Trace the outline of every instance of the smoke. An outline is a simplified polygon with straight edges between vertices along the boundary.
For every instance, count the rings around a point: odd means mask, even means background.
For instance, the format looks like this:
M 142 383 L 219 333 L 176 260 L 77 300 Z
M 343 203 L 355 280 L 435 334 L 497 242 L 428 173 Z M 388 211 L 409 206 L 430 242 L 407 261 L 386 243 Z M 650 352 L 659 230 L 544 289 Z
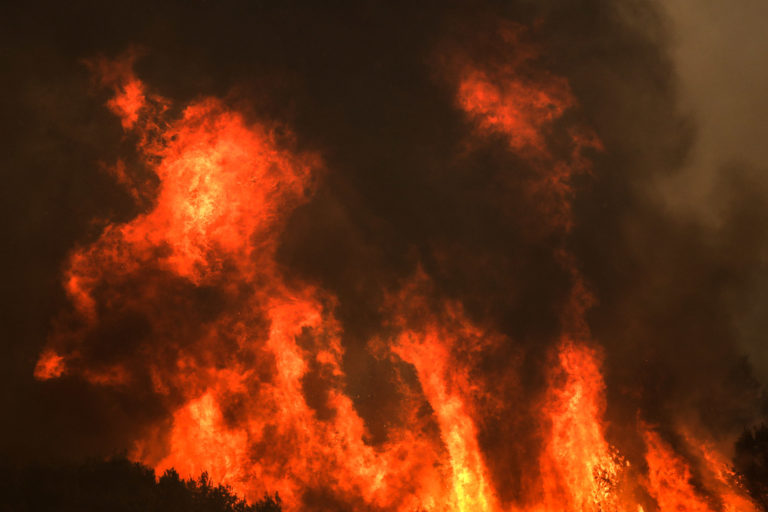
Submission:
M 766 151 L 761 137 L 763 121 L 768 110 L 763 93 L 767 78 L 760 63 L 768 41 L 754 21 L 765 15 L 767 6 L 760 2 L 745 2 L 736 10 L 709 2 L 693 7 L 688 1 L 670 2 L 667 7 L 676 35 L 672 47 L 679 72 L 682 91 L 681 104 L 695 116 L 697 123 L 697 139 L 684 168 L 674 179 L 661 183 L 669 207 L 679 213 L 716 226 L 729 211 L 728 204 L 746 200 L 741 195 L 732 193 L 733 184 L 738 181 L 743 192 L 751 188 L 748 210 L 755 207 L 764 196 Z M 762 318 L 757 312 L 764 306 L 765 279 L 762 271 L 752 277 L 752 293 L 735 308 L 740 314 L 737 324 L 741 345 L 752 361 L 760 378 L 765 379 L 765 352 L 760 334 Z M 758 250 L 751 253 L 755 258 L 765 260 L 764 254 Z
M 309 364 L 301 382 L 307 406 L 323 424 L 331 424 L 343 406 L 332 397 L 344 394 L 366 428 L 365 445 L 384 449 L 415 421 L 424 432 L 445 431 L 436 399 L 413 398 L 419 385 L 425 393 L 471 396 L 461 413 L 475 418 L 476 437 L 501 503 L 519 501 L 536 475 L 540 452 L 546 448 L 536 414 L 553 382 L 570 378 L 552 376 L 553 352 L 573 326 L 564 313 L 574 309 L 574 288 L 584 284 L 587 325 L 603 359 L 608 440 L 631 459 L 642 459 L 644 441 L 636 420 L 656 427 L 670 446 L 681 445 L 680 425 L 725 445 L 765 411 L 760 376 L 767 372 L 744 354 L 743 339 L 761 340 L 766 328 L 755 308 L 765 281 L 765 188 L 741 165 L 728 168 L 711 203 L 719 222 L 706 224 L 671 207 L 658 183 L 686 183 L 697 123 L 684 110 L 670 42 L 670 25 L 654 1 L 494 2 L 470 6 L 460 2 L 382 3 L 211 3 L 203 1 L 107 5 L 84 2 L 9 13 L 4 39 L 3 152 L 6 284 L 2 295 L 5 335 L 3 411 L 2 456 L 20 462 L 133 452 L 137 439 L 163 444 L 184 403 L 205 404 L 206 397 L 178 386 L 159 393 L 155 373 L 174 374 L 180 353 L 219 372 L 251 363 L 264 386 L 277 380 L 272 361 L 241 349 L 236 316 L 250 308 L 247 330 L 265 338 L 276 315 L 262 290 L 322 290 L 319 297 L 300 291 L 297 301 L 328 316 L 319 322 L 304 320 L 296 344 L 311 354 L 340 347 L 338 362 Z M 184 107 L 222 98 L 214 112 L 240 111 L 245 134 L 268 132 L 269 150 L 312 168 L 289 201 L 249 234 L 270 251 L 266 262 L 234 249 L 212 267 L 207 255 L 173 274 L 165 263 L 168 248 L 130 253 L 138 271 L 93 255 L 100 267 L 92 293 L 100 318 L 93 326 L 83 320 L 62 287 L 74 251 L 130 246 L 124 239 L 104 243 L 104 230 L 149 215 L 159 203 L 152 130 L 131 132 L 105 106 L 115 92 L 94 82 L 93 63 L 135 51 L 134 70 L 153 106 L 169 119 L 181 119 Z M 541 141 L 517 141 L 458 99 L 467 70 L 514 98 L 528 90 L 545 91 L 547 105 L 529 115 L 551 117 Z M 465 339 L 447 342 L 446 369 L 466 355 L 473 390 L 428 389 L 418 345 L 396 334 L 404 329 L 450 339 L 453 324 Z M 300 495 L 308 507 L 359 506 L 372 501 L 328 488 L 323 479 Z M 39 354 L 51 346 L 78 355 L 59 379 L 33 380 Z M 242 426 L 250 409 L 247 392 L 223 398 L 223 423 Z M 575 172 L 551 190 L 536 181 L 542 170 L 564 163 Z M 117 158 L 131 171 L 137 193 L 115 178 Z M 253 457 L 285 440 L 268 431 Z M 400 358 L 383 354 L 380 344 L 391 343 Z M 539 144 L 552 153 L 544 159 L 533 148 Z M 218 337 L 202 333 L 219 321 Z M 242 271 L 246 259 L 259 271 Z

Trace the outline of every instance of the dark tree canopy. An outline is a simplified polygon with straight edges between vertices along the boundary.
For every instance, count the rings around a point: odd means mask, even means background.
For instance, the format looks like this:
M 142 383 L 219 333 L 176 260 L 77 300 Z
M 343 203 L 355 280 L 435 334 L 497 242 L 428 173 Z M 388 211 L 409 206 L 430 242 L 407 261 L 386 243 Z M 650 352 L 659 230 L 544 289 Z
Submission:
M 764 424 L 754 429 L 747 429 L 736 443 L 734 460 L 736 473 L 740 475 L 744 485 L 754 500 L 760 504 L 764 509 L 768 510 L 768 424 Z
M 45 466 L 18 468 L 5 467 L 0 469 L 0 509 L 15 512 L 88 512 L 92 511 L 123 512 L 280 512 L 281 502 L 279 496 L 266 496 L 256 503 L 250 504 L 235 494 L 229 487 L 213 483 L 205 472 L 196 479 L 184 479 L 173 469 L 167 471 L 158 479 L 152 469 L 124 458 L 115 458 L 103 461 L 90 461 L 80 465 Z

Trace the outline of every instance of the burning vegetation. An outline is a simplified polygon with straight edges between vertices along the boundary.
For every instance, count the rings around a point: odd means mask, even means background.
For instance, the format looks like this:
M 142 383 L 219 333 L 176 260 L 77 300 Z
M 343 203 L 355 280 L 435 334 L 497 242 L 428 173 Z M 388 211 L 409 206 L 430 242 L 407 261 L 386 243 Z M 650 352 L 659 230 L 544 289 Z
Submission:
M 196 495 L 233 492 L 267 511 L 280 504 L 261 498 L 278 493 L 284 510 L 673 512 L 754 512 L 766 510 L 764 430 L 741 431 L 760 419 L 761 392 L 731 337 L 728 317 L 708 315 L 745 282 L 708 237 L 664 216 L 638 183 L 676 168 L 684 151 L 680 120 L 658 42 L 604 2 L 588 2 L 579 13 L 565 8 L 395 8 L 415 17 L 403 27 L 403 47 L 387 34 L 397 16 L 373 22 L 373 34 L 352 26 L 325 46 L 338 53 L 312 64 L 299 57 L 309 48 L 287 49 L 280 63 L 256 52 L 264 72 L 236 80 L 223 92 L 201 80 L 201 91 L 164 73 L 163 47 L 131 48 L 116 57 L 84 55 L 92 93 L 116 127 L 113 157 L 100 162 L 99 171 L 122 198 L 122 213 L 102 216 L 66 253 L 60 280 L 64 293 L 32 372 L 39 388 L 78 384 L 132 417 L 106 445 L 163 476 Z M 285 8 L 300 28 L 318 12 Z M 370 43 L 364 59 L 356 53 L 345 45 L 358 40 Z M 680 251 L 701 251 L 697 263 L 681 258 Z M 375 16 L 377 8 L 355 7 L 356 16 Z M 638 13 L 656 13 L 646 2 L 637 2 Z M 622 77 L 620 71 L 633 70 L 637 79 Z M 205 480 L 183 480 L 205 472 Z

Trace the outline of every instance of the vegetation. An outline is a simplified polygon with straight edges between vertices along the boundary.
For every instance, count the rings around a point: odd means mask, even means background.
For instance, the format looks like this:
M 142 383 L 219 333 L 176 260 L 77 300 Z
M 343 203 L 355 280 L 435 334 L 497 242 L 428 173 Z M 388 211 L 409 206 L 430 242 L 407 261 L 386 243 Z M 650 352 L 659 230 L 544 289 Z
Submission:
M 158 479 L 152 469 L 124 458 L 117 458 L 105 461 L 91 461 L 79 466 L 71 465 L 55 467 L 0 468 L 0 510 L 12 512 L 217 512 L 281 512 L 280 496 L 266 496 L 257 503 L 249 504 L 235 494 L 226 486 L 213 484 L 206 473 L 195 479 L 182 479 L 175 470 L 168 470 Z
M 735 469 L 745 487 L 755 501 L 761 505 L 764 510 L 768 510 L 768 425 L 764 424 L 754 429 L 749 429 L 745 431 L 735 445 L 735 452 L 734 463 Z

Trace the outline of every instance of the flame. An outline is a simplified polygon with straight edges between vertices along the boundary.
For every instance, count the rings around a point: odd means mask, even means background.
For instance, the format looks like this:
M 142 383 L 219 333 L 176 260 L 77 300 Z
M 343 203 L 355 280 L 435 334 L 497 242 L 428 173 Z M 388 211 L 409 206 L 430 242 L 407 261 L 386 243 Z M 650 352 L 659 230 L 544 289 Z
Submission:
M 507 133 L 509 144 L 515 149 L 541 154 L 547 150 L 543 129 L 561 116 L 574 102 L 565 82 L 558 78 L 546 83 L 543 87 L 534 87 L 518 78 L 511 78 L 500 86 L 489 78 L 482 70 L 469 69 L 459 86 L 458 97 L 460 105 L 466 112 L 479 121 L 481 131 Z
M 661 510 L 683 510 L 695 512 L 708 512 L 712 510 L 703 498 L 699 494 L 693 486 L 690 468 L 685 461 L 673 452 L 668 445 L 663 442 L 657 433 L 650 431 L 646 431 L 644 437 L 647 448 L 646 459 L 648 466 L 648 485 L 650 493 L 656 500 Z
M 583 127 L 571 128 L 568 134 L 570 146 L 567 159 L 558 159 L 550 149 L 550 141 L 557 121 L 576 104 L 567 82 L 562 78 L 540 71 L 532 75 L 526 67 L 530 56 L 524 52 L 520 61 L 493 66 L 486 70 L 474 64 L 458 64 L 460 76 L 457 93 L 457 104 L 476 125 L 474 130 L 483 137 L 501 135 L 514 153 L 524 158 L 537 172 L 528 182 L 528 194 L 537 200 L 540 208 L 539 229 L 558 229 L 568 231 L 573 227 L 572 202 L 574 177 L 590 173 L 590 163 L 585 155 L 590 150 L 602 150 L 602 144 L 593 132 Z
M 565 340 L 560 348 L 558 355 L 559 364 L 552 377 L 554 381 L 550 386 L 544 408 L 544 417 L 547 421 L 549 434 L 542 461 L 542 479 L 545 501 L 550 509 L 563 508 L 569 510 L 618 510 L 614 488 L 622 468 L 616 451 L 605 439 L 602 418 L 605 406 L 603 396 L 604 383 L 599 368 L 595 350 Z M 556 381 L 562 382 L 559 386 Z
M 429 322 L 420 329 L 404 329 L 391 347 L 392 353 L 415 368 L 422 392 L 434 411 L 441 439 L 447 453 L 447 468 L 449 472 L 450 495 L 442 497 L 443 502 L 450 505 L 450 510 L 465 511 L 489 511 L 500 510 L 477 438 L 477 430 L 469 402 L 468 396 L 479 391 L 474 387 L 468 367 L 451 355 L 460 347 L 463 354 L 479 353 L 487 345 L 489 337 L 466 320 L 459 307 L 455 305 L 448 305 L 448 317 L 444 324 L 436 320 Z M 413 295 L 413 289 L 426 277 L 420 274 L 413 285 L 399 299 L 400 303 L 405 299 L 412 307 L 420 302 L 418 295 Z
M 134 74 L 133 67 L 139 52 L 135 49 L 131 49 L 120 59 L 112 61 L 105 58 L 101 58 L 86 62 L 98 79 L 101 85 L 110 87 L 116 95 L 107 101 L 108 108 L 121 119 L 122 127 L 127 130 L 133 128 L 139 119 L 139 114 L 146 106 L 147 100 L 144 85 Z
M 64 362 L 64 358 L 52 350 L 48 349 L 43 352 L 38 359 L 34 372 L 34 377 L 39 380 L 47 380 L 60 377 L 65 373 L 66 369 Z
M 483 445 L 482 430 L 504 408 L 492 405 L 493 384 L 480 377 L 484 353 L 515 342 L 488 326 L 475 325 L 459 303 L 427 300 L 431 281 L 423 270 L 395 288 L 382 314 L 388 319 L 390 335 L 367 341 L 372 354 L 391 361 L 401 396 L 400 423 L 389 426 L 385 442 L 374 444 L 346 383 L 341 326 L 333 314 L 337 299 L 319 287 L 285 278 L 275 258 L 280 236 L 292 211 L 308 200 L 323 163 L 318 155 L 294 151 L 286 127 L 251 122 L 216 98 L 205 98 L 184 107 L 178 119 L 169 118 L 169 100 L 155 94 L 132 73 L 132 56 L 115 62 L 98 59 L 91 68 L 115 94 L 107 105 L 138 142 L 138 152 L 155 179 L 142 179 L 121 160 L 108 170 L 146 211 L 129 222 L 108 224 L 95 243 L 72 251 L 63 282 L 78 321 L 56 331 L 36 364 L 35 377 L 45 381 L 71 372 L 98 386 L 128 386 L 144 377 L 171 412 L 167 418 L 138 435 L 132 456 L 160 471 L 173 467 L 184 476 L 205 472 L 252 500 L 277 491 L 290 512 L 319 494 L 361 510 L 496 512 L 505 511 L 755 511 L 730 481 L 720 455 L 708 447 L 695 458 L 709 477 L 694 486 L 691 465 L 650 428 L 639 428 L 646 447 L 647 474 L 631 465 L 608 438 L 600 348 L 590 335 L 584 315 L 595 299 L 565 243 L 555 250 L 571 281 L 571 293 L 561 312 L 561 340 L 553 355 L 546 387 L 535 408 L 541 449 L 531 477 L 513 503 L 503 502 L 498 491 L 508 477 L 493 472 L 488 461 L 495 456 Z M 574 176 L 589 174 L 587 151 L 600 149 L 600 142 L 586 129 L 570 130 L 567 157 L 555 157 L 549 147 L 554 125 L 576 102 L 565 81 L 549 74 L 521 73 L 526 60 L 489 69 L 462 64 L 456 90 L 457 105 L 474 124 L 477 137 L 499 136 L 537 172 L 526 185 L 537 202 L 541 229 L 564 239 L 573 226 Z M 141 344 L 135 355 L 142 363 L 140 371 L 114 360 L 86 365 L 82 338 L 111 319 L 114 311 L 124 314 L 141 311 L 151 338 L 165 342 Z M 215 289 L 222 310 L 200 312 L 186 303 L 189 295 Z M 308 402 L 306 384 L 309 374 L 322 376 L 322 412 Z M 187 318 L 189 310 L 199 312 L 200 318 Z M 183 312 L 167 312 L 164 304 Z

